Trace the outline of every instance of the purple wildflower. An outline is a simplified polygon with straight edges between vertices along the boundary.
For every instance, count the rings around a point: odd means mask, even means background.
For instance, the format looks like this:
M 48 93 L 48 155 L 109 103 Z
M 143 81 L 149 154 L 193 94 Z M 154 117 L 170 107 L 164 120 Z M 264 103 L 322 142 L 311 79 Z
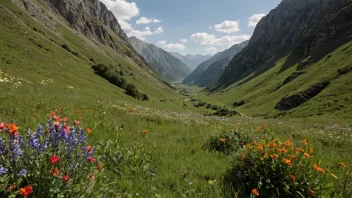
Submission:
M 4 166 L 0 165 L 0 176 L 7 173 L 8 171 L 8 169 L 3 167 Z
M 18 174 L 19 177 L 22 177 L 27 175 L 27 170 L 26 169 L 22 169 Z

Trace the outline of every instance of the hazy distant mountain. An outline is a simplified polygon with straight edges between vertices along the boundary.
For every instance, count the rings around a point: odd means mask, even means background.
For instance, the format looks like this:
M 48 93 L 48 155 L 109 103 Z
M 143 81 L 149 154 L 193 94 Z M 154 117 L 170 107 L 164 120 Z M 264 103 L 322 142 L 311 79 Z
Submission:
M 129 40 L 134 49 L 144 58 L 159 75 L 169 81 L 175 81 L 184 79 L 191 71 L 189 67 L 180 60 L 164 50 L 155 46 L 155 45 L 147 43 L 135 37 L 130 37 Z
M 197 82 L 199 83 L 198 79 L 200 78 L 203 72 L 207 70 L 209 66 L 220 61 L 223 68 L 223 70 L 225 66 L 227 66 L 223 64 L 226 63 L 226 60 L 231 61 L 232 58 L 244 48 L 248 45 L 248 41 L 246 41 L 242 42 L 242 43 L 234 45 L 230 48 L 224 51 L 220 52 L 219 52 L 209 59 L 200 64 L 183 82 L 183 83 L 188 84 L 188 83 Z M 207 85 L 213 81 L 209 79 L 209 83 L 203 83 L 207 80 L 203 78 L 202 81 L 202 86 Z M 216 65 L 214 65 L 212 69 L 213 72 L 216 66 Z M 215 76 L 211 77 L 212 78 Z
M 189 54 L 185 55 L 186 56 L 180 54 L 176 52 L 170 52 L 170 54 L 181 60 L 181 61 L 187 65 L 193 70 L 200 64 L 205 61 L 209 59 L 213 55 L 204 55 L 206 56 L 199 54 L 193 55 Z

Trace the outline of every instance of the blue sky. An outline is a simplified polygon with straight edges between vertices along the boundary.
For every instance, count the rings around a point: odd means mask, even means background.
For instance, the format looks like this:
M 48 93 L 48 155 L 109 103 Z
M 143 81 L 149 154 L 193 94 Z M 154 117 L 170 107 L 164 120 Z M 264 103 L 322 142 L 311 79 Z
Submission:
M 256 24 L 260 18 L 276 7 L 282 0 L 99 0 L 107 5 L 108 9 L 112 11 L 128 36 L 135 36 L 147 42 L 155 45 L 171 52 L 178 52 L 182 54 L 209 54 L 224 50 L 235 44 L 239 43 L 250 38 L 254 30 Z

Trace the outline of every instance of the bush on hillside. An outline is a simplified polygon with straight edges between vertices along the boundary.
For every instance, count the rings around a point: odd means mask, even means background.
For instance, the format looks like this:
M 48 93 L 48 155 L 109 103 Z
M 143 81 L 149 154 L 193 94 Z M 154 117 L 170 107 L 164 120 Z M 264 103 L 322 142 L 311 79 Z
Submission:
M 214 136 L 209 139 L 205 146 L 206 149 L 215 151 L 229 154 L 235 151 L 238 151 L 239 149 L 244 147 L 244 145 L 248 144 L 251 140 L 247 135 L 242 133 L 238 130 L 237 131 L 229 132 L 224 132 L 219 135 Z

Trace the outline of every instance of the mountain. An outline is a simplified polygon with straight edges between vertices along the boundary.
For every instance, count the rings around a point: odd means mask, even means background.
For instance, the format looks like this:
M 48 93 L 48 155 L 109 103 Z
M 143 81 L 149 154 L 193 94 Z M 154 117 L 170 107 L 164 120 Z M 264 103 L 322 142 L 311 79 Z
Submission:
M 182 80 L 191 72 L 190 68 L 181 61 L 164 50 L 155 46 L 155 45 L 147 43 L 135 37 L 130 37 L 129 40 L 134 49 L 148 62 L 159 75 L 169 81 L 173 81 Z
M 201 63 L 211 58 L 211 55 L 204 55 L 206 56 L 199 54 L 193 55 L 189 54 L 185 55 L 186 56 L 180 54 L 176 52 L 170 52 L 170 54 L 179 59 L 185 64 L 189 66 L 192 70 L 192 71 Z
M 223 73 L 209 90 L 214 94 L 214 99 L 228 105 L 236 104 L 240 101 L 245 101 L 244 105 L 237 107 L 239 111 L 257 116 L 274 117 L 287 115 L 293 117 L 350 117 L 348 112 L 352 110 L 352 98 L 345 93 L 352 93 L 352 40 L 352 2 L 348 0 L 308 0 L 284 0 L 258 23 L 247 47 L 235 56 L 230 62 Z M 219 92 L 221 90 L 221 97 L 217 97 Z
M 41 101 L 45 94 L 52 97 L 51 105 L 71 104 L 76 101 L 82 104 L 94 101 L 98 98 L 113 98 L 128 101 L 132 100 L 138 103 L 136 99 L 145 100 L 149 99 L 156 101 L 175 98 L 175 91 L 159 79 L 158 75 L 153 72 L 152 68 L 134 49 L 130 44 L 126 35 L 120 26 L 117 20 L 104 4 L 96 0 L 6 0 L 0 2 L 0 56 L 1 80 L 4 72 L 21 83 L 15 90 L 10 87 L 16 86 L 9 80 L 7 85 L 1 87 L 1 92 L 19 96 L 17 103 L 21 101 L 29 106 L 36 106 L 35 101 Z M 11 88 L 11 91 L 2 89 L 5 87 Z M 67 94 L 70 89 L 73 94 Z
M 201 86 L 208 85 L 212 83 L 206 83 L 203 81 L 207 79 L 197 81 L 200 78 L 204 78 L 205 77 L 201 77 L 202 73 L 208 69 L 208 67 L 217 62 L 224 60 L 222 63 L 227 62 L 223 59 L 228 59 L 229 57 L 232 59 L 234 55 L 238 53 L 244 48 L 248 45 L 248 41 L 246 41 L 242 42 L 242 43 L 234 45 L 225 51 L 219 52 L 209 59 L 201 63 L 183 82 L 185 84 L 194 83 L 192 82 L 199 81 L 195 84 L 201 84 Z M 217 78 L 216 75 L 210 78 L 214 79 Z M 212 66 L 215 67 L 211 70 L 214 70 L 216 66 Z M 200 81 L 202 81 L 202 82 L 198 82 Z

